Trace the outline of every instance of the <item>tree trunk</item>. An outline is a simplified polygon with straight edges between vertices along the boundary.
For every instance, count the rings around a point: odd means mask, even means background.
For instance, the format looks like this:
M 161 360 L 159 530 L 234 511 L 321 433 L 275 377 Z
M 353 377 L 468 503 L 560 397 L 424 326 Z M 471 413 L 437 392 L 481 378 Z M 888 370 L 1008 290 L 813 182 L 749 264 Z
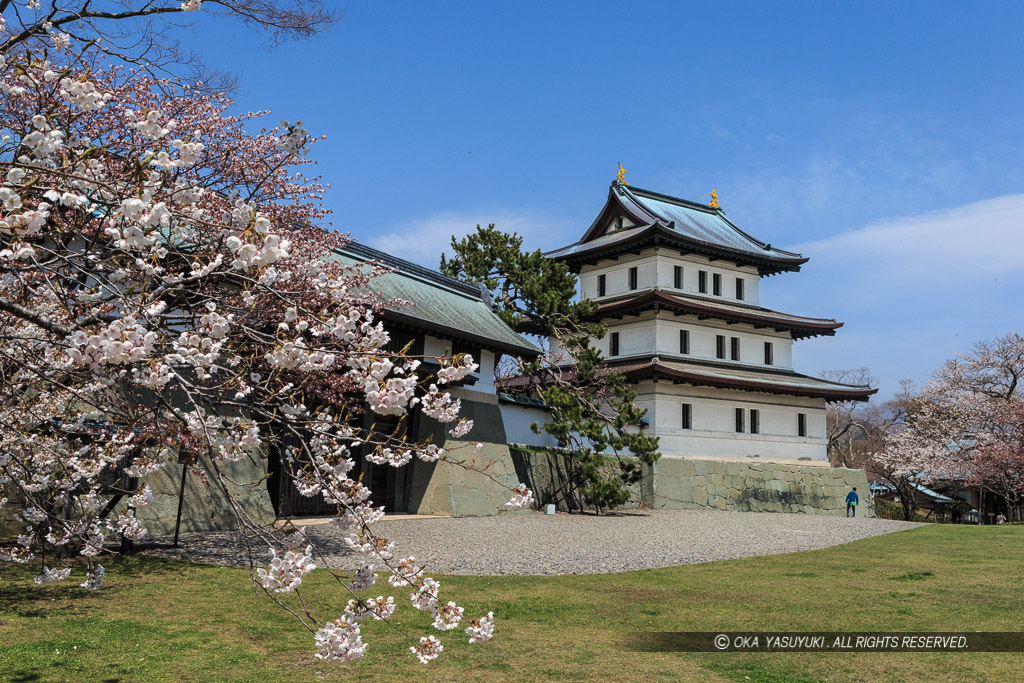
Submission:
M 910 521 L 913 519 L 913 508 L 906 496 L 901 496 L 901 504 L 905 520 Z
M 905 521 L 912 521 L 916 510 L 916 506 L 914 498 L 914 488 L 906 482 L 903 482 L 897 489 L 904 515 Z

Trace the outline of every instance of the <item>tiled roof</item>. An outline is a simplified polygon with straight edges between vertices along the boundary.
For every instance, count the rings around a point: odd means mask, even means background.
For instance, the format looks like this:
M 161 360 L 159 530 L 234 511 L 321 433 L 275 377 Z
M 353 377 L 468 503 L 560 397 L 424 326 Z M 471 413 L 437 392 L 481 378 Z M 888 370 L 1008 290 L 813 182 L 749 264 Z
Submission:
M 771 393 L 824 398 L 831 401 L 840 400 L 865 400 L 878 391 L 867 386 L 848 385 L 808 376 L 782 369 L 764 369 L 694 361 L 684 361 L 654 356 L 646 356 L 608 363 L 609 369 L 623 374 L 632 379 L 662 378 L 689 384 Z
M 758 267 L 762 275 L 797 269 L 808 260 L 798 254 L 777 249 L 750 236 L 728 220 L 723 211 L 701 204 L 614 182 L 610 188 L 608 201 L 601 213 L 581 239 L 575 244 L 547 253 L 548 257 L 578 263 L 654 244 L 663 244 L 694 252 Z M 625 215 L 634 223 L 633 227 L 610 231 L 610 220 L 619 215 Z
M 831 319 L 818 319 L 783 313 L 760 307 L 736 302 L 727 302 L 705 297 L 666 291 L 657 288 L 626 296 L 598 301 L 598 316 L 603 318 L 659 308 L 732 322 L 752 324 L 756 327 L 771 327 L 779 331 L 786 330 L 792 332 L 793 339 L 833 334 L 844 324 Z
M 481 298 L 480 290 L 476 287 L 356 242 L 351 242 L 334 254 L 334 258 L 348 265 L 372 261 L 388 266 L 395 271 L 372 278 L 369 286 L 385 301 L 400 299 L 411 302 L 412 305 L 385 308 L 382 313 L 384 319 L 452 339 L 465 340 L 491 350 L 519 355 L 534 356 L 539 353 L 539 349 L 508 327 Z
M 937 502 L 944 503 L 952 502 L 954 500 L 952 497 L 946 496 L 916 483 L 912 485 L 921 493 Z M 874 495 L 883 495 L 889 493 L 895 493 L 895 489 L 891 484 L 874 483 L 869 485 L 869 488 Z

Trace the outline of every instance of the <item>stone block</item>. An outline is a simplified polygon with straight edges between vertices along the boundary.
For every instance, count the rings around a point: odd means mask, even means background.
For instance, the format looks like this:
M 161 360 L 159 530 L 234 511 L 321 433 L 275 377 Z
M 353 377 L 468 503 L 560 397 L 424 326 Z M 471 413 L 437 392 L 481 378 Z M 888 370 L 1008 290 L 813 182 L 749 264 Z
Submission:
M 207 483 L 190 474 L 186 478 L 180 530 L 184 532 L 212 531 L 234 528 L 238 522 L 228 496 L 214 480 Z M 265 481 L 267 460 L 243 458 L 236 462 L 218 461 L 217 465 L 228 481 L 226 485 L 232 496 L 258 525 L 270 525 L 276 516 Z M 175 529 L 181 480 L 183 469 L 181 465 L 171 464 L 143 478 L 140 483 L 148 484 L 155 495 L 153 500 L 138 511 L 137 518 L 152 536 L 172 535 Z M 207 456 L 202 455 L 201 465 L 205 471 L 213 471 Z
M 835 514 L 845 509 L 844 496 L 852 486 L 867 491 L 868 485 L 863 471 L 778 463 L 757 463 L 672 459 L 671 467 L 661 468 L 670 459 L 662 459 L 650 489 L 657 495 L 644 495 L 644 503 L 652 507 L 706 508 L 811 514 Z M 873 516 L 875 511 L 864 504 L 863 516 Z

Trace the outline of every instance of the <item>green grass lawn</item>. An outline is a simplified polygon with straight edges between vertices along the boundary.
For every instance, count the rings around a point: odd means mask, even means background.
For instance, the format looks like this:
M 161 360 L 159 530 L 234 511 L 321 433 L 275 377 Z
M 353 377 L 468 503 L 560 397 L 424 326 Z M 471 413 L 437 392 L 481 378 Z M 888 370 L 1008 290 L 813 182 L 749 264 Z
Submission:
M 341 667 L 313 659 L 313 638 L 288 615 L 249 588 L 247 571 L 133 557 L 108 564 L 106 589 L 91 595 L 76 587 L 31 585 L 31 572 L 9 566 L 0 571 L 0 679 L 17 681 L 314 680 L 390 680 L 412 676 L 424 680 L 558 679 L 565 680 L 905 681 L 945 680 L 1004 681 L 1024 679 L 1024 655 L 1016 653 L 640 653 L 628 647 L 633 635 L 645 631 L 771 630 L 776 631 L 1024 631 L 1024 526 L 987 527 L 932 525 L 823 550 L 618 574 L 565 577 L 440 577 L 443 599 L 455 599 L 471 617 L 493 609 L 497 623 L 495 639 L 472 647 L 461 630 L 443 635 L 430 628 L 428 617 L 411 609 L 404 589 L 397 617 L 408 637 L 379 622 L 366 624 L 363 637 L 371 646 L 362 662 Z M 314 609 L 322 619 L 341 615 L 347 596 L 316 571 L 306 581 L 317 587 Z M 408 651 L 412 636 L 437 634 L 447 648 L 439 661 L 423 666 Z M 383 580 L 374 588 L 390 589 Z

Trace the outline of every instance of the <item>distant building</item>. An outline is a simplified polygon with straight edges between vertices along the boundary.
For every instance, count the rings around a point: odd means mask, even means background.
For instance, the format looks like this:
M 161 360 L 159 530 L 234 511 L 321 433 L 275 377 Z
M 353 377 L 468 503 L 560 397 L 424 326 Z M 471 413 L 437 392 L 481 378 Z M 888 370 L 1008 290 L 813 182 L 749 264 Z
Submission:
M 705 205 L 633 187 L 617 181 L 611 185 L 605 205 L 578 242 L 546 254 L 568 264 L 580 277 L 580 297 L 598 302 L 600 319 L 608 326 L 608 335 L 594 344 L 600 347 L 610 366 L 636 384 L 637 403 L 647 408 L 648 430 L 659 437 L 662 455 L 711 459 L 756 459 L 773 462 L 826 461 L 825 402 L 868 399 L 877 389 L 836 383 L 798 373 L 793 368 L 793 345 L 796 340 L 835 333 L 843 323 L 779 312 L 760 306 L 760 278 L 798 270 L 808 259 L 759 241 L 734 225 L 716 203 Z
M 967 498 L 944 495 L 921 484 L 914 484 L 913 496 L 914 500 L 914 507 L 919 510 L 924 510 L 926 517 L 934 513 L 934 520 L 939 521 L 948 519 L 947 507 L 958 499 L 967 502 Z M 893 486 L 884 482 L 875 481 L 870 484 L 869 490 L 876 500 L 882 500 L 891 501 L 897 504 L 901 503 L 900 495 Z

